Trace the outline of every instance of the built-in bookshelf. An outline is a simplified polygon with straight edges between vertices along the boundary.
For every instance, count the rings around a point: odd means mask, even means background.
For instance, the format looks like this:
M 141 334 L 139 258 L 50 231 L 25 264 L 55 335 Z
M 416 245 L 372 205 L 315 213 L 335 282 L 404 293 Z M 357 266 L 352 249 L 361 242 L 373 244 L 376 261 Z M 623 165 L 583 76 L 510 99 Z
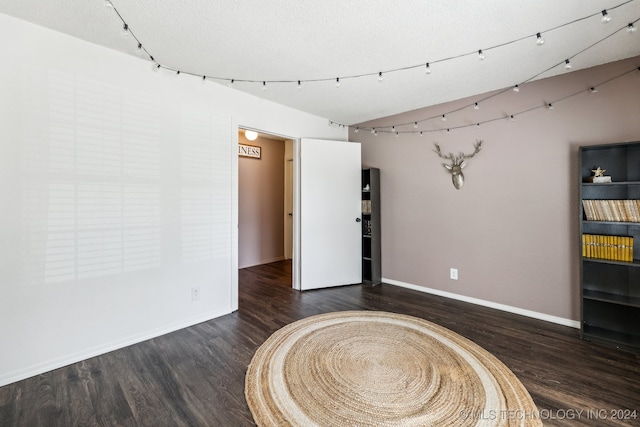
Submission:
M 362 170 L 362 240 L 362 280 L 363 284 L 376 285 L 381 283 L 381 240 L 380 187 L 380 171 L 376 167 Z
M 586 340 L 637 351 L 640 347 L 640 260 L 640 146 L 640 142 L 579 147 L 580 187 L 580 239 L 581 257 L 580 268 L 581 290 L 581 337 Z M 606 179 L 594 179 L 594 172 L 599 168 L 604 171 Z

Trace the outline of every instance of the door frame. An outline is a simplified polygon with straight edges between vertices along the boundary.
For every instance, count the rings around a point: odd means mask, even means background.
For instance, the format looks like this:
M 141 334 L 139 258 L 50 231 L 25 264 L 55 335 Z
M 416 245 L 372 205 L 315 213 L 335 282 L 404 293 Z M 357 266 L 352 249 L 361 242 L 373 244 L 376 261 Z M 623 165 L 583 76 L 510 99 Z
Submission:
M 301 290 L 300 278 L 301 280 L 300 267 L 300 175 L 299 169 L 300 149 L 300 138 L 280 134 L 275 132 L 258 129 L 250 126 L 245 126 L 239 123 L 232 123 L 233 130 L 234 146 L 237 147 L 238 141 L 238 133 L 242 130 L 246 130 L 255 131 L 262 134 L 266 134 L 293 141 L 293 174 L 292 178 L 293 218 L 292 243 L 292 289 Z M 235 291 L 231 293 L 236 296 L 233 305 L 237 310 L 238 300 L 238 258 L 239 254 L 238 235 L 238 229 L 239 225 L 238 212 L 239 189 L 237 175 L 238 177 L 238 157 L 236 151 L 235 160 L 235 174 L 236 178 L 235 193 L 234 216 L 236 224 L 233 240 L 233 249 L 235 256 L 235 262 L 233 268 L 235 272 L 233 272 Z

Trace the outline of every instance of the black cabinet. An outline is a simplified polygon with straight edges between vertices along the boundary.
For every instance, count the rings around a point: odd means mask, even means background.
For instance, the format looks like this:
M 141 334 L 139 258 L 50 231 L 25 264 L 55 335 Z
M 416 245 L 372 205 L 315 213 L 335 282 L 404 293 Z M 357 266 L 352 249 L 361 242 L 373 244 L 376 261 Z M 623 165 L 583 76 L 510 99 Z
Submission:
M 579 147 L 580 173 L 580 236 L 581 260 L 580 267 L 581 289 L 581 337 L 586 340 L 637 351 L 640 347 L 640 259 L 640 142 L 615 144 Z M 606 170 L 604 174 L 611 177 L 611 182 L 594 183 L 592 176 L 597 167 Z
M 363 284 L 376 285 L 381 283 L 381 226 L 380 221 L 381 217 L 380 212 L 380 171 L 376 168 L 362 169 L 362 269 L 362 280 Z

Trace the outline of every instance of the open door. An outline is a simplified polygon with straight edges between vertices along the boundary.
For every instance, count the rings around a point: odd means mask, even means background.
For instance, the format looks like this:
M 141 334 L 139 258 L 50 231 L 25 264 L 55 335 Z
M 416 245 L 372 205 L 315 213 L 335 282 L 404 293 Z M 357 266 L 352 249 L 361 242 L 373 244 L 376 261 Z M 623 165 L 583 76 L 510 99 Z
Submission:
M 300 139 L 300 289 L 305 290 L 358 283 L 362 280 L 361 254 L 362 250 L 361 203 L 361 143 L 308 139 Z

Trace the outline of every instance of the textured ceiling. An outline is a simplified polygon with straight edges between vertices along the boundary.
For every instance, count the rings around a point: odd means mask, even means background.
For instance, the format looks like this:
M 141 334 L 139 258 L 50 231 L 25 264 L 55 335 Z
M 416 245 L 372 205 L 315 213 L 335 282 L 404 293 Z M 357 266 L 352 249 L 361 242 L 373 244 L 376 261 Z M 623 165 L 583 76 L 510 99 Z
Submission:
M 313 1 L 287 0 L 112 0 L 117 10 L 146 49 L 161 66 L 188 73 L 234 79 L 236 89 L 348 125 L 383 117 L 522 83 L 534 77 L 541 78 L 566 72 L 562 63 L 570 57 L 573 71 L 629 57 L 640 55 L 640 31 L 630 33 L 625 30 L 628 23 L 640 20 L 640 0 L 482 0 L 429 1 L 425 0 L 333 0 Z M 121 36 L 122 22 L 114 10 L 104 6 L 104 0 L 0 0 L 0 12 L 100 45 L 136 56 L 134 39 Z M 601 12 L 605 8 L 612 19 L 608 24 L 601 24 Z M 535 42 L 536 32 L 542 32 L 545 43 L 539 47 Z M 237 80 L 267 81 L 266 90 L 262 90 L 262 83 L 244 83 Z M 487 58 L 480 62 L 476 51 L 483 48 Z M 431 62 L 432 74 L 426 75 L 425 62 Z M 385 71 L 412 66 L 417 68 L 394 72 Z M 378 71 L 383 71 L 383 82 L 378 81 Z M 335 84 L 336 77 L 341 77 L 339 89 Z M 297 80 L 302 80 L 302 89 L 297 89 Z M 310 82 L 316 79 L 330 79 L 322 82 Z M 283 79 L 294 83 L 275 83 Z M 185 74 L 179 78 L 195 78 Z

